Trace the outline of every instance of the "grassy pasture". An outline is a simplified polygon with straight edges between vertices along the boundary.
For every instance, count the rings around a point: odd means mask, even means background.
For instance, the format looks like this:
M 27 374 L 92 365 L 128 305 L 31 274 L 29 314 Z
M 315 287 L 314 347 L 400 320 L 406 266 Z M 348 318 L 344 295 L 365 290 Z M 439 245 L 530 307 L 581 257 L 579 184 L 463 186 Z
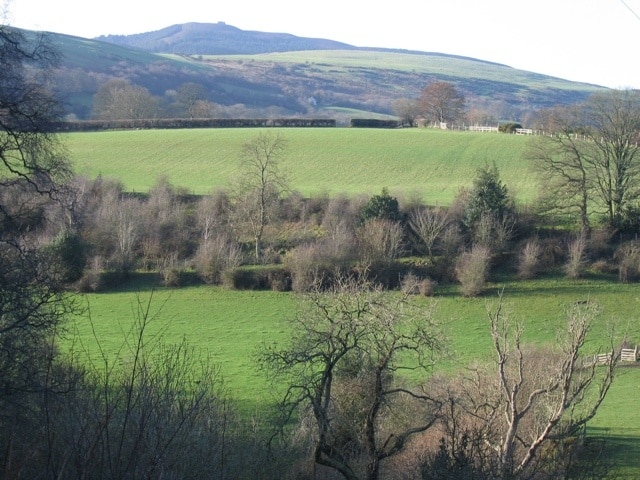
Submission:
M 393 195 L 416 194 L 431 204 L 448 204 L 453 200 L 461 187 L 469 186 L 478 168 L 493 162 L 498 166 L 502 179 L 521 203 L 534 199 L 537 188 L 529 173 L 529 167 L 523 156 L 531 137 L 490 133 L 455 132 L 426 129 L 407 129 L 393 130 L 338 128 L 316 129 L 286 129 L 273 130 L 285 138 L 288 145 L 282 160 L 282 168 L 288 172 L 292 187 L 306 195 L 322 193 L 355 195 L 360 194 L 373 195 L 386 186 Z M 188 130 L 150 130 L 71 133 L 64 136 L 77 172 L 92 178 L 98 175 L 121 179 L 128 191 L 146 192 L 163 174 L 172 184 L 197 194 L 210 193 L 213 189 L 226 186 L 233 175 L 237 175 L 242 143 L 255 137 L 257 129 L 192 129 Z
M 358 195 L 378 193 L 385 186 L 395 195 L 416 193 L 431 204 L 451 202 L 461 187 L 470 185 L 477 168 L 495 161 L 507 186 L 522 204 L 533 199 L 537 189 L 523 155 L 531 138 L 511 135 L 437 131 L 424 129 L 380 130 L 339 128 L 335 129 L 277 129 L 289 142 L 282 165 L 290 174 L 292 187 L 309 196 L 317 193 Z M 163 332 L 163 338 L 171 342 L 185 337 L 189 344 L 210 355 L 224 377 L 227 390 L 246 414 L 264 410 L 274 391 L 252 360 L 254 352 L 262 342 L 285 341 L 289 326 L 286 320 L 295 313 L 295 298 L 288 293 L 235 291 L 199 286 L 175 290 L 159 289 L 153 293 L 152 311 L 156 313 L 149 332 Z M 618 284 L 606 278 L 594 277 L 576 282 L 552 277 L 526 282 L 497 281 L 483 299 L 461 299 L 454 287 L 440 288 L 434 301 L 437 317 L 445 323 L 450 340 L 451 357 L 439 365 L 446 370 L 490 358 L 491 350 L 486 313 L 487 302 L 493 302 L 503 287 L 508 311 L 525 324 L 524 339 L 529 342 L 553 344 L 564 317 L 564 309 L 573 302 L 587 299 L 601 304 L 604 310 L 586 350 L 596 352 L 598 342 L 614 324 L 617 332 L 626 334 L 632 343 L 640 342 L 638 315 L 640 295 L 637 285 Z M 200 195 L 227 184 L 230 177 L 236 174 L 242 142 L 258 134 L 255 129 L 207 129 L 103 132 L 64 134 L 78 173 L 93 177 L 101 175 L 121 179 L 128 191 L 147 191 L 162 174 L 174 184 Z M 592 435 L 603 435 L 611 440 L 615 462 L 627 478 L 640 477 L 640 411 L 637 407 L 637 392 L 640 387 L 640 368 L 624 368 L 589 430 Z M 122 344 L 125 333 L 132 327 L 137 295 L 144 304 L 151 294 L 150 284 L 137 280 L 119 291 L 84 296 L 91 312 L 91 323 L 85 315 L 75 318 L 72 327 L 77 333 L 78 347 L 95 360 L 99 359 L 96 337 L 105 351 L 112 355 Z
M 227 390 L 245 413 L 263 412 L 275 391 L 254 363 L 254 352 L 264 342 L 285 342 L 290 327 L 288 321 L 295 314 L 296 300 L 293 294 L 267 291 L 237 291 L 201 286 L 178 289 L 159 289 L 152 291 L 151 283 L 139 279 L 114 292 L 88 295 L 81 299 L 90 307 L 91 323 L 86 315 L 75 318 L 71 328 L 78 334 L 75 346 L 95 361 L 99 359 L 96 337 L 105 353 L 113 356 L 121 346 L 126 333 L 132 326 L 138 300 L 144 304 L 151 298 L 152 321 L 149 327 L 150 336 L 162 331 L 162 338 L 169 343 L 185 338 L 189 344 L 202 353 L 211 355 L 212 362 L 220 368 Z M 426 303 L 436 302 L 435 316 L 445 324 L 450 346 L 450 357 L 441 362 L 439 368 L 450 369 L 490 359 L 492 352 L 485 309 L 497 301 L 498 292 L 504 289 L 505 309 L 511 317 L 524 323 L 524 338 L 526 342 L 555 343 L 558 331 L 562 329 L 565 309 L 574 301 L 588 299 L 602 305 L 602 314 L 592 332 L 592 340 L 587 344 L 585 353 L 595 352 L 610 328 L 636 342 L 640 339 L 640 328 L 637 318 L 640 296 L 637 285 L 614 284 L 607 279 L 592 278 L 579 281 L 568 281 L 561 278 L 551 277 L 527 282 L 495 282 L 483 298 L 461 298 L 454 287 L 441 288 L 434 299 L 419 299 Z M 640 466 L 633 463 L 635 458 L 640 458 L 640 415 L 635 404 L 640 383 L 640 368 L 624 368 L 600 412 L 590 425 L 590 434 L 607 436 L 616 448 L 616 461 L 632 475 Z
M 211 60 L 220 59 L 225 60 L 234 59 L 249 62 L 276 62 L 280 64 L 289 64 L 296 68 L 306 68 L 326 71 L 334 74 L 355 69 L 379 69 L 382 64 L 386 69 L 398 72 L 419 73 L 446 75 L 451 78 L 457 77 L 478 80 L 494 80 L 498 77 L 503 85 L 518 85 L 541 89 L 570 89 L 582 88 L 586 91 L 593 91 L 594 85 L 572 83 L 565 80 L 515 69 L 505 65 L 470 58 L 421 52 L 422 53 L 346 50 L 315 50 L 311 51 L 300 51 L 280 52 L 251 55 L 205 55 L 204 59 Z

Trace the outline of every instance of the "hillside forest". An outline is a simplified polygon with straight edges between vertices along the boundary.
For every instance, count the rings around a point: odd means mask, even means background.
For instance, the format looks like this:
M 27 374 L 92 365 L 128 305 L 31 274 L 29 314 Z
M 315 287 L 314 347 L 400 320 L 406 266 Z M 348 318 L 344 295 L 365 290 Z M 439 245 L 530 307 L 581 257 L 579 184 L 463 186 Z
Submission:
M 259 129 L 241 146 L 238 177 L 210 195 L 194 196 L 160 178 L 148 193 L 128 193 L 117 180 L 79 177 L 71 169 L 61 137 L 51 132 L 63 111 L 40 75 L 55 65 L 56 55 L 45 40 L 33 46 L 17 31 L 0 27 L 0 51 L 4 67 L 0 76 L 0 263 L 0 446 L 3 478 L 344 478 L 348 479 L 435 478 L 502 479 L 601 478 L 610 468 L 602 455 L 602 445 L 584 441 L 584 425 L 593 418 L 612 384 L 620 346 L 607 338 L 603 350 L 609 360 L 599 365 L 578 362 L 598 306 L 577 302 L 567 313 L 567 326 L 556 350 L 521 346 L 519 326 L 510 323 L 499 306 L 489 313 L 496 370 L 481 368 L 449 375 L 428 375 L 444 351 L 444 332 L 420 299 L 437 294 L 439 287 L 455 285 L 462 297 L 481 296 L 493 274 L 525 279 L 554 274 L 576 279 L 595 272 L 622 283 L 640 280 L 640 154 L 640 92 L 618 90 L 595 93 L 583 102 L 538 112 L 548 134 L 532 137 L 530 154 L 545 185 L 536 203 L 520 209 L 496 167 L 487 163 L 450 206 L 433 207 L 415 198 L 394 197 L 385 189 L 359 197 L 303 197 L 289 184 L 279 162 L 287 148 L 286 130 Z M 289 344 L 264 345 L 257 354 L 257 364 L 284 389 L 277 414 L 242 418 L 225 394 L 219 371 L 181 342 L 148 352 L 143 333 L 152 320 L 148 306 L 141 303 L 134 317 L 140 334 L 124 347 L 123 368 L 67 356 L 57 345 L 70 315 L 82 309 L 71 293 L 109 291 L 138 271 L 154 272 L 162 286 L 176 288 L 196 283 L 295 292 L 302 301 Z M 423 89 L 418 103 L 441 124 L 464 114 L 463 96 L 448 82 L 434 82 Z

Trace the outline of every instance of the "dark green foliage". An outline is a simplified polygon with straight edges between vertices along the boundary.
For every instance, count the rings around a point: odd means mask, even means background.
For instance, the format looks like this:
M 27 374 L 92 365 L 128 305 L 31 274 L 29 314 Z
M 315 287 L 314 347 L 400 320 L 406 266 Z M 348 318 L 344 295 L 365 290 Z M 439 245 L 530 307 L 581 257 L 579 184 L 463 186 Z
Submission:
M 50 246 L 50 250 L 60 269 L 61 280 L 65 283 L 71 283 L 77 281 L 82 277 L 86 262 L 86 255 L 84 243 L 78 234 L 67 231 L 64 231 L 56 237 Z
M 296 128 L 309 127 L 313 128 L 328 127 L 335 127 L 337 122 L 333 119 L 290 118 L 278 119 L 255 118 L 233 119 L 226 119 L 213 118 L 197 119 L 175 118 L 153 118 L 149 119 L 125 120 L 102 120 L 57 122 L 54 126 L 55 130 L 67 132 L 78 131 L 119 130 L 136 129 L 172 129 L 195 128 L 239 128 L 262 127 L 283 127 Z
M 363 119 L 355 118 L 350 121 L 351 127 L 358 128 L 397 128 L 401 126 L 401 123 L 396 120 L 370 119 Z
M 473 445 L 467 436 L 463 436 L 460 444 L 455 447 L 449 446 L 443 437 L 441 440 L 438 451 L 422 467 L 421 471 L 423 480 L 438 480 L 445 479 L 468 480 L 482 480 L 491 478 L 495 478 L 493 472 L 487 471 L 486 473 L 474 465 L 474 458 Z
M 361 220 L 364 222 L 370 219 L 386 219 L 394 221 L 400 220 L 401 216 L 400 214 L 398 200 L 390 195 L 386 187 L 385 186 L 380 194 L 372 196 L 367 204 L 363 208 L 361 212 Z
M 636 234 L 640 233 L 640 205 L 629 205 L 623 208 L 622 212 L 620 216 L 618 227 L 621 232 L 631 234 Z
M 291 289 L 291 279 L 290 275 L 284 268 L 271 266 L 267 267 L 242 267 L 232 268 L 225 271 L 222 276 L 223 283 L 226 287 L 241 290 L 262 290 L 269 289 L 279 291 L 287 291 Z
M 507 187 L 502 182 L 497 168 L 494 164 L 492 167 L 486 166 L 478 170 L 471 189 L 469 193 L 466 207 L 464 211 L 463 223 L 467 229 L 472 230 L 480 219 L 487 216 L 500 221 L 511 211 L 511 204 L 509 199 Z
M 498 130 L 499 132 L 506 133 L 515 133 L 516 129 L 520 129 L 523 126 L 518 123 L 512 122 L 508 122 L 510 123 L 504 123 L 499 125 Z

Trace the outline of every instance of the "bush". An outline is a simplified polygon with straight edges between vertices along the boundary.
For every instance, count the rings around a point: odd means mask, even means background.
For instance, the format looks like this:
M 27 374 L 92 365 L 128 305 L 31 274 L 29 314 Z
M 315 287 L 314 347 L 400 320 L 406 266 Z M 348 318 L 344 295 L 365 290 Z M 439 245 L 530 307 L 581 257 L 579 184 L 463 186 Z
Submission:
M 515 133 L 516 129 L 518 129 L 522 128 L 522 125 L 518 123 L 512 122 L 509 122 L 501 124 L 498 127 L 498 131 L 502 133 Z
M 60 271 L 61 279 L 64 283 L 69 283 L 76 282 L 82 277 L 86 262 L 85 249 L 84 243 L 78 234 L 65 231 L 58 235 L 49 247 L 49 249 Z
M 423 296 L 433 296 L 437 283 L 436 281 L 428 277 L 426 277 L 420 281 L 419 286 L 419 293 Z
M 634 282 L 640 280 L 640 242 L 636 241 L 630 241 L 619 246 L 614 255 L 614 259 L 616 259 L 618 263 L 618 270 L 619 280 L 624 283 Z
M 266 266 L 237 267 L 225 270 L 222 275 L 222 282 L 225 287 L 238 290 L 265 290 L 269 289 L 279 291 L 285 291 L 291 289 L 291 279 L 289 273 L 282 267 Z
M 483 291 L 485 287 L 488 275 L 491 255 L 489 249 L 482 245 L 474 245 L 471 250 L 463 253 L 459 258 L 456 264 L 456 275 L 461 287 L 461 293 L 467 297 L 472 297 L 480 295 Z
M 419 293 L 419 284 L 420 280 L 419 277 L 412 272 L 410 272 L 404 276 L 401 281 L 401 289 L 402 293 L 409 295 L 415 295 Z
M 356 128 L 398 128 L 402 125 L 400 121 L 394 120 L 372 119 L 361 119 L 355 118 L 350 121 L 351 127 Z
M 401 279 L 401 290 L 404 294 L 411 295 L 415 295 L 419 294 L 423 296 L 432 296 L 434 292 L 437 282 L 428 277 L 421 278 L 413 272 L 409 272 Z
M 332 256 L 328 254 L 328 250 L 325 246 L 318 243 L 313 243 L 297 247 L 288 252 L 284 259 L 285 268 L 290 272 L 291 278 L 291 289 L 296 292 L 305 292 L 318 286 L 318 282 L 325 284 L 330 284 L 332 278 L 336 272 L 344 272 L 348 270 L 350 264 L 347 259 L 339 256 Z
M 355 240 L 347 219 L 336 223 L 328 222 L 330 228 L 326 237 L 315 242 L 304 244 L 290 250 L 284 257 L 284 265 L 291 275 L 292 283 L 292 289 L 297 292 L 303 292 L 317 286 L 317 282 L 321 279 L 325 283 L 330 283 L 330 279 L 338 272 L 347 272 L 357 256 Z
M 374 284 L 378 284 L 385 289 L 394 289 L 402 286 L 402 280 L 409 272 L 412 266 L 403 263 L 392 261 L 379 261 L 381 262 L 365 263 L 355 266 L 353 270 L 356 275 L 364 278 Z
M 568 248 L 568 257 L 564 269 L 567 277 L 573 279 L 581 278 L 585 273 L 587 263 L 586 260 L 586 239 L 582 234 L 570 242 Z
M 204 282 L 208 284 L 219 284 L 222 280 L 222 274 L 225 270 L 234 268 L 238 266 L 242 263 L 242 253 L 240 247 L 225 234 L 221 234 L 213 237 L 201 244 L 196 253 L 194 261 L 195 269 L 197 273 Z
M 521 251 L 518 266 L 518 276 L 522 279 L 532 279 L 537 275 L 540 269 L 542 258 L 542 248 L 538 239 L 533 238 L 527 241 Z
M 361 214 L 361 218 L 363 222 L 372 219 L 384 219 L 393 221 L 400 220 L 401 217 L 399 209 L 399 203 L 397 198 L 391 196 L 386 188 L 383 188 L 381 194 L 372 196 L 365 206 L 363 208 Z
M 399 222 L 382 219 L 370 219 L 363 224 L 359 229 L 357 233 L 360 258 L 367 263 L 377 263 L 391 261 L 397 258 L 401 255 L 403 248 L 403 230 Z

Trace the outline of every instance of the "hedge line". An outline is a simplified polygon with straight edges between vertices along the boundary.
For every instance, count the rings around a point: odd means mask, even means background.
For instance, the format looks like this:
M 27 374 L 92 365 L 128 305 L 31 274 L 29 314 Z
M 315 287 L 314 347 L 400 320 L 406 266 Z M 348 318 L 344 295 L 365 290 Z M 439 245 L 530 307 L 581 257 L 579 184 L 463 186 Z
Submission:
M 370 119 L 351 119 L 351 127 L 360 128 L 398 128 L 402 126 L 401 122 L 394 120 Z
M 336 119 L 311 119 L 287 118 L 285 119 L 151 119 L 129 120 L 103 120 L 71 121 L 59 122 L 53 125 L 53 130 L 63 132 L 82 131 L 117 130 L 126 129 L 175 129 L 198 128 L 236 128 L 259 127 L 336 127 Z

